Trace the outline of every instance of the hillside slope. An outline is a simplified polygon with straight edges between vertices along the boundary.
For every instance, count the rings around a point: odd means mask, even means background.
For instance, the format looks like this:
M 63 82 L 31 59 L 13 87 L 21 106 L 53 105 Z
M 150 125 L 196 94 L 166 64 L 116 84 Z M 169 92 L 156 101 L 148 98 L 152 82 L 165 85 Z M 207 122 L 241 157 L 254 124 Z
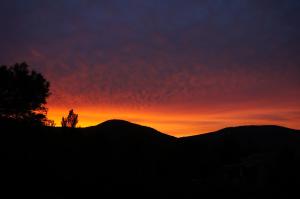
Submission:
M 0 122 L 3 165 L 2 179 L 11 194 L 32 195 L 32 194 L 55 197 L 76 198 L 108 195 L 113 196 L 121 193 L 125 196 L 151 198 L 160 196 L 166 198 L 195 198 L 203 196 L 216 197 L 224 196 L 250 198 L 257 198 L 261 196 L 280 196 L 284 198 L 290 194 L 297 193 L 297 187 L 300 183 L 300 136 L 299 131 L 276 126 L 248 126 L 227 128 L 214 132 L 190 137 L 176 138 L 159 132 L 151 128 L 142 126 L 119 120 L 111 120 L 93 127 L 72 129 L 64 128 L 36 127 L 6 122 Z

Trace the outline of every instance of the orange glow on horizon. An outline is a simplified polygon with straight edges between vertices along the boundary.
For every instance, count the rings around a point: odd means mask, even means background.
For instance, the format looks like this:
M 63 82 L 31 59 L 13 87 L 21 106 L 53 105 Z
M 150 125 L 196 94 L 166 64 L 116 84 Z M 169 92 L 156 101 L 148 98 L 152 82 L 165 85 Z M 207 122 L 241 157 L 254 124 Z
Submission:
M 298 18 L 300 14 L 295 8 L 299 6 L 297 1 L 280 4 L 274 3 L 270 6 L 250 1 L 246 3 L 216 3 L 212 1 L 206 1 L 195 6 L 198 3 L 176 3 L 169 7 L 166 2 L 162 3 L 143 1 L 130 5 L 121 2 L 91 1 L 58 1 L 62 4 L 53 3 L 26 3 L 26 8 L 17 1 L 0 1 L 3 9 L 0 20 L 7 31 L 0 31 L 1 46 L 0 63 L 8 66 L 25 61 L 31 69 L 41 74 L 50 84 L 50 95 L 47 99 L 48 117 L 60 126 L 62 116 L 66 116 L 71 108 L 80 116 L 78 126 L 84 127 L 96 125 L 110 119 L 120 119 L 154 128 L 161 132 L 175 136 L 186 136 L 210 132 L 231 126 L 250 125 L 279 125 L 300 130 L 300 58 L 299 53 L 300 39 Z
M 120 119 L 129 121 L 138 124 L 151 127 L 161 132 L 178 137 L 194 135 L 215 131 L 229 126 L 252 125 L 264 125 L 268 124 L 285 126 L 291 128 L 300 129 L 300 126 L 298 122 L 299 118 L 294 118 L 288 114 L 290 112 L 285 109 L 247 109 L 236 111 L 226 111 L 214 113 L 205 113 L 201 114 L 189 113 L 175 113 L 163 111 L 151 111 L 125 110 L 120 110 L 111 108 L 91 107 L 81 107 L 73 109 L 75 113 L 79 114 L 79 127 L 84 127 L 93 126 L 111 119 Z M 60 126 L 61 117 L 68 114 L 69 109 L 64 108 L 53 107 L 49 109 L 48 117 L 54 120 L 57 126 Z M 274 121 L 273 119 L 263 118 L 251 118 L 251 116 L 260 114 L 276 116 L 276 113 L 281 113 L 281 112 L 285 113 L 284 117 L 290 117 L 290 120 L 286 121 Z

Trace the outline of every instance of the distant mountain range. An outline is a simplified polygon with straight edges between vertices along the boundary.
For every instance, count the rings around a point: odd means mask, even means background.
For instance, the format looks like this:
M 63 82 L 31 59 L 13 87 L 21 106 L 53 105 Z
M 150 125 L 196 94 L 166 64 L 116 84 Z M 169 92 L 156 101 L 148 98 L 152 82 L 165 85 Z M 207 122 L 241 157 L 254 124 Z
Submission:
M 118 196 L 136 198 L 214 198 L 220 197 L 243 198 L 266 198 L 275 197 L 288 198 L 295 194 L 300 195 L 297 190 L 300 184 L 300 131 L 277 126 L 246 126 L 226 128 L 215 132 L 188 137 L 178 138 L 161 133 L 154 129 L 120 120 L 110 120 L 96 126 L 76 129 L 52 127 L 35 127 L 8 122 L 0 122 L 2 160 L 3 168 L 1 174 L 5 190 L 12 198 L 28 196 L 42 198 L 88 198 L 101 197 L 105 198 Z

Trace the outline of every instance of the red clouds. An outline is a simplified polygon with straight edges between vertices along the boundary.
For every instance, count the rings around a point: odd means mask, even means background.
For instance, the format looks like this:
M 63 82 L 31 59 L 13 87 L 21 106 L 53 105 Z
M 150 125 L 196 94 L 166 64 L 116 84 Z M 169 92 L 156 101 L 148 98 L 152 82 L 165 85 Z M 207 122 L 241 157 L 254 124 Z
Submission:
M 174 135 L 184 135 L 210 131 L 227 126 L 249 124 L 278 124 L 299 129 L 299 94 L 300 79 L 299 61 L 300 32 L 297 18 L 299 18 L 298 4 L 293 1 L 287 1 L 267 7 L 256 1 L 234 1 L 216 3 L 212 1 L 191 2 L 163 1 L 159 2 L 135 1 L 128 3 L 113 1 L 105 2 L 55 2 L 49 1 L 37 2 L 29 0 L 23 3 L 10 1 L 0 3 L 4 9 L 0 14 L 0 21 L 4 28 L 0 33 L 1 46 L 0 63 L 9 65 L 16 62 L 25 61 L 35 69 L 43 73 L 50 82 L 52 95 L 49 99 L 49 116 L 59 124 L 62 115 L 72 108 L 77 112 L 82 126 L 92 125 L 111 118 L 127 119 L 134 122 L 145 124 Z

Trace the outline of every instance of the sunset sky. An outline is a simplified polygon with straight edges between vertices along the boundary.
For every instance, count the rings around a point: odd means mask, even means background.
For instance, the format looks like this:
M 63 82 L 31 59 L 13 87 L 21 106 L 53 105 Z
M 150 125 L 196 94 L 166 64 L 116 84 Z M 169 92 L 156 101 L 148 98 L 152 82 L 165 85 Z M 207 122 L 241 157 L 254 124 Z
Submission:
M 140 124 L 150 126 L 162 132 L 177 136 L 192 135 L 217 130 L 224 127 L 253 124 L 274 124 L 300 129 L 300 0 L 204 0 L 200 1 L 192 0 L 51 0 L 0 0 L 0 7 L 0 64 L 10 65 L 25 61 L 34 69 L 42 73 L 51 83 L 51 96 L 48 100 L 49 118 L 54 119 L 59 126 L 62 116 L 67 114 L 72 107 L 79 116 L 80 127 L 95 125 L 109 119 L 123 119 Z

